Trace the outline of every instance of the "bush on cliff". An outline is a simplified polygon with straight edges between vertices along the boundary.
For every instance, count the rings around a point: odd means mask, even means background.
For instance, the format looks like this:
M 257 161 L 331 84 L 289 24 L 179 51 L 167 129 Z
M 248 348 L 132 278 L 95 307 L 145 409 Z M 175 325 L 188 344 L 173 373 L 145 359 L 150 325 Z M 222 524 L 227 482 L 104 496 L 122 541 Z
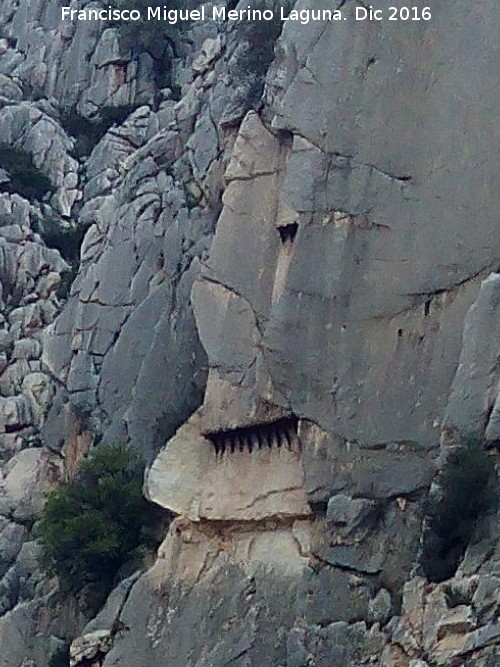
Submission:
M 58 298 L 68 298 L 72 284 L 78 273 L 80 264 L 80 249 L 88 226 L 75 226 L 52 213 L 51 215 L 47 215 L 36 222 L 35 229 L 42 237 L 47 246 L 51 248 L 57 249 L 68 264 L 68 269 L 61 274 L 61 281 L 57 291 Z
M 0 167 L 6 171 L 7 179 L 0 184 L 0 190 L 12 193 L 16 193 L 29 200 L 33 199 L 42 200 L 47 193 L 54 190 L 50 179 L 34 165 L 32 156 L 25 151 L 0 142 Z
M 430 496 L 427 505 L 427 528 L 424 538 L 422 564 L 426 576 L 433 581 L 442 581 L 453 576 L 470 539 L 477 520 L 491 507 L 495 499 L 495 495 L 489 483 L 493 472 L 493 463 L 480 440 L 470 438 L 449 453 L 439 474 L 438 483 L 439 493 Z
M 188 23 L 182 21 L 172 24 L 164 20 L 162 11 L 160 20 L 154 17 L 147 21 L 149 7 L 154 10 L 159 6 L 161 10 L 165 5 L 157 5 L 149 0 L 114 0 L 113 6 L 121 10 L 139 10 L 141 14 L 141 21 L 122 21 L 118 23 L 119 33 L 125 47 L 136 48 L 149 52 L 155 57 L 159 57 L 167 41 L 173 47 Z M 188 0 L 172 0 L 168 5 L 168 10 L 190 9 L 188 5 L 193 4 Z
M 39 524 L 39 534 L 43 553 L 42 564 L 50 574 L 56 574 L 59 578 L 62 588 L 70 592 L 77 592 L 88 584 L 98 584 L 101 590 L 109 590 L 118 571 L 123 565 L 138 556 L 141 548 L 152 544 L 158 522 L 158 510 L 142 497 L 142 463 L 124 444 L 97 446 L 80 465 L 74 478 L 65 483 L 49 494 Z

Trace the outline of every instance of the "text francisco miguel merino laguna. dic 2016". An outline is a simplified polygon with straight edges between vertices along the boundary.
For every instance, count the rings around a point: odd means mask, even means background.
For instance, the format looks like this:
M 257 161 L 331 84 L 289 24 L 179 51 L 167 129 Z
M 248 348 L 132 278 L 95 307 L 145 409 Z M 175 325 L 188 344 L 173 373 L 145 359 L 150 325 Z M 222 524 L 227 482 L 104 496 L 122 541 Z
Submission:
M 230 10 L 221 6 L 212 6 L 208 8 L 204 5 L 197 9 L 171 9 L 165 6 L 150 6 L 143 10 L 135 9 L 120 9 L 111 7 L 96 9 L 73 9 L 68 6 L 61 7 L 61 19 L 73 21 L 160 21 L 171 24 L 208 20 L 219 21 L 272 21 L 276 19 L 283 21 L 295 21 L 306 24 L 312 21 L 338 21 L 347 20 L 347 12 L 344 16 L 341 10 L 319 9 L 305 9 L 288 11 L 282 7 L 271 9 L 255 9 L 250 7 Z M 390 21 L 429 21 L 431 17 L 431 7 L 420 7 L 408 6 L 398 7 L 394 6 L 388 7 L 387 11 L 369 6 L 355 6 L 353 16 L 356 21 L 381 21 L 386 18 Z
M 141 10 L 137 9 L 119 9 L 111 7 L 99 9 L 83 9 L 77 10 L 64 5 L 61 9 L 61 19 L 75 21 L 160 21 L 172 24 L 184 21 L 188 22 L 209 20 L 220 21 L 271 21 L 277 18 L 283 21 L 291 20 L 306 23 L 310 21 L 334 21 L 344 19 L 340 10 L 294 10 L 288 11 L 281 7 L 274 9 L 254 9 L 248 6 L 246 9 L 230 10 L 223 6 L 201 7 L 197 9 L 171 9 L 167 6 L 151 6 Z

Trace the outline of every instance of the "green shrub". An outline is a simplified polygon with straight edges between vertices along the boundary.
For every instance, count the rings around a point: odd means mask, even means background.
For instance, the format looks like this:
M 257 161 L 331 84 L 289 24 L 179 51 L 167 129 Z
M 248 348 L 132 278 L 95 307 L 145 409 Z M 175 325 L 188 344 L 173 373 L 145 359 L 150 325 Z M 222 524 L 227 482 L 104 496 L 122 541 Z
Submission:
M 142 463 L 124 444 L 97 446 L 80 465 L 74 478 L 50 493 L 47 499 L 38 528 L 42 549 L 42 566 L 50 573 L 58 576 L 63 589 L 75 593 L 88 584 L 98 585 L 100 590 L 109 590 L 119 568 L 139 555 L 141 547 L 150 546 L 153 542 L 159 516 L 156 508 L 142 497 Z
M 434 581 L 442 581 L 453 575 L 467 546 L 478 518 L 492 507 L 495 497 L 489 483 L 493 470 L 493 462 L 480 441 L 472 437 L 449 452 L 438 478 L 439 494 L 430 495 L 426 508 L 427 528 L 423 543 L 422 565 L 428 578 Z
M 79 262 L 74 260 L 69 262 L 69 268 L 61 274 L 61 280 L 56 292 L 58 298 L 63 299 L 67 299 L 69 296 L 71 291 L 71 287 L 74 281 L 78 274 L 79 268 Z
M 63 645 L 56 650 L 56 651 L 52 653 L 49 659 L 48 667 L 69 667 L 70 664 L 69 647 L 68 645 Z
M 86 232 L 88 227 L 83 225 L 75 226 L 62 219 L 53 214 L 44 217 L 36 223 L 36 230 L 42 237 L 46 245 L 51 248 L 57 249 L 68 264 L 68 269 L 61 274 L 61 281 L 57 291 L 58 298 L 68 298 L 72 284 L 78 273 L 80 264 L 80 249 Z
M 275 17 L 271 20 L 258 21 L 246 20 L 239 22 L 237 32 L 232 33 L 238 38 L 233 56 L 229 61 L 229 70 L 230 76 L 239 82 L 242 93 L 246 88 L 245 97 L 238 100 L 240 106 L 248 108 L 260 108 L 266 74 L 275 56 L 275 47 L 283 26 L 279 12 L 279 7 L 270 0 L 254 0 L 248 4 L 253 9 L 262 11 L 272 9 Z M 293 4 L 287 0 L 282 5 L 285 11 L 289 10 Z
M 28 199 L 36 199 L 40 200 L 44 197 L 46 193 L 54 189 L 49 178 L 34 165 L 30 154 L 22 150 L 14 148 L 4 143 L 0 143 L 0 165 L 8 174 L 10 181 L 1 185 L 3 190 L 9 192 L 17 193 Z
M 94 148 L 110 128 L 115 125 L 121 125 L 125 120 L 133 111 L 133 107 L 129 105 L 121 105 L 114 107 L 100 107 L 95 117 L 91 120 L 83 117 L 74 110 L 66 110 L 61 116 L 61 124 L 64 129 L 74 140 L 73 154 L 77 159 L 85 156 L 89 156 Z
M 162 57 L 166 41 L 173 47 L 181 32 L 187 27 L 189 22 L 181 21 L 171 25 L 168 21 L 154 19 L 147 21 L 147 8 L 157 6 L 149 0 L 114 0 L 113 5 L 120 10 L 140 10 L 142 19 L 138 21 L 123 21 L 116 24 L 124 47 L 147 51 L 155 57 Z M 188 8 L 189 0 L 171 0 L 168 4 L 168 10 L 183 9 Z
M 278 8 L 274 7 L 274 20 L 260 22 L 249 20 L 244 21 L 242 25 L 243 35 L 247 41 L 247 47 L 242 51 L 238 61 L 238 66 L 242 73 L 246 74 L 251 73 L 261 77 L 265 76 L 266 72 L 274 57 L 274 50 L 275 44 L 282 30 L 282 23 L 278 13 Z M 255 5 L 255 8 L 263 10 L 268 9 L 272 7 L 272 3 L 266 2 L 260 2 Z
M 36 229 L 41 236 L 48 247 L 57 249 L 65 260 L 70 263 L 79 261 L 80 253 L 80 248 L 87 228 L 83 226 L 74 226 L 62 219 L 54 215 L 48 215 L 37 222 Z

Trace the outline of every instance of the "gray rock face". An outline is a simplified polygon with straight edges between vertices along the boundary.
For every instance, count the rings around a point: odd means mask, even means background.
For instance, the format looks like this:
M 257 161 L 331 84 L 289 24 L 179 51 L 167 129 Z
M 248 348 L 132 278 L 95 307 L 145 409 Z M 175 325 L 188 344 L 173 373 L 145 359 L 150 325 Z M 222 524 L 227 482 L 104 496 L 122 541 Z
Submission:
M 56 212 L 66 217 L 71 215 L 74 203 L 79 198 L 78 183 L 78 163 L 70 154 L 73 147 L 73 143 L 55 119 L 31 102 L 22 102 L 18 104 L 12 104 L 5 107 L 0 115 L 0 131 L 2 138 L 2 142 L 31 156 L 34 166 L 48 177 L 54 192 L 50 199 L 50 203 Z
M 287 395 L 297 413 L 314 414 L 323 427 L 341 433 L 346 438 L 376 444 L 407 439 L 430 445 L 439 436 L 439 422 L 459 351 L 462 317 L 477 292 L 477 276 L 494 266 L 499 252 L 495 239 L 495 214 L 491 198 L 479 196 L 480 186 L 472 197 L 483 212 L 480 239 L 488 238 L 487 247 L 478 238 L 472 241 L 467 217 L 458 212 L 460 196 L 451 195 L 466 178 L 465 174 L 483 157 L 491 165 L 493 154 L 486 138 L 484 147 L 476 141 L 476 133 L 465 132 L 464 141 L 471 145 L 471 162 L 465 163 L 444 119 L 448 117 L 440 105 L 443 126 L 436 125 L 433 104 L 442 105 L 444 93 L 438 86 L 430 97 L 421 90 L 426 78 L 415 70 L 411 50 L 400 49 L 400 66 L 393 61 L 392 39 L 397 39 L 385 23 L 379 31 L 367 23 L 360 28 L 359 47 L 350 46 L 352 28 L 348 21 L 321 32 L 320 26 L 305 31 L 287 24 L 282 41 L 299 44 L 298 70 L 286 91 L 275 103 L 274 125 L 301 135 L 294 141 L 284 182 L 284 198 L 302 220 L 296 239 L 296 248 L 283 298 L 265 336 L 268 363 L 279 389 L 295 388 Z M 439 159 L 450 167 L 442 177 L 431 168 L 433 136 L 438 135 L 450 153 L 440 151 Z M 445 29 L 446 19 L 437 17 L 432 30 L 443 31 L 444 52 L 460 40 L 460 34 Z M 312 317 L 303 346 L 297 334 L 291 346 L 286 332 L 300 332 L 303 312 L 319 314 Z M 332 63 L 344 62 L 343 53 L 350 53 L 349 73 L 340 77 Z M 449 243 L 450 234 L 469 249 L 463 257 Z M 366 100 L 384 98 L 384 89 L 392 102 L 374 108 Z M 339 114 L 326 111 L 350 92 L 348 106 L 338 102 Z M 317 106 L 299 104 L 299 100 L 313 95 Z M 407 45 L 427 37 L 406 34 Z M 375 64 L 361 77 L 359 73 L 372 58 Z M 463 68 L 458 62 L 453 74 L 461 80 Z M 310 350 L 333 350 L 327 357 Z M 293 374 L 301 367 L 300 388 Z M 491 34 L 483 44 L 490 55 Z M 426 112 L 420 111 L 419 100 L 426 99 Z M 390 139 L 380 128 L 392 127 Z M 481 85 L 488 88 L 487 78 L 481 78 Z M 488 179 L 497 179 L 490 167 Z
M 197 269 L 192 259 L 202 256 L 208 241 L 212 222 L 209 214 L 184 208 L 182 191 L 146 147 L 135 153 L 125 178 L 119 181 L 111 194 L 104 196 L 97 192 L 82 208 L 82 216 L 92 215 L 93 220 L 82 249 L 82 266 L 65 311 L 47 334 L 42 360 L 65 385 L 75 404 L 83 402 L 91 408 L 98 404 L 108 422 L 109 439 L 127 437 L 145 452 L 152 450 L 159 420 L 175 425 L 187 415 L 203 381 L 203 375 L 196 376 L 203 359 L 190 313 L 187 309 L 190 286 Z M 163 154 L 166 163 L 175 162 L 179 145 L 172 132 L 156 136 L 152 149 Z M 111 143 L 108 154 L 113 169 L 119 157 Z M 181 387 L 178 378 L 193 377 L 192 382 Z M 166 362 L 171 370 L 165 373 L 156 373 Z M 183 340 L 181 350 L 174 340 Z
M 23 539 L 25 535 L 25 531 L 24 527 L 14 523 L 3 520 L 0 535 L 0 560 L 1 564 L 0 569 L 0 573 L 3 577 L 8 567 L 16 557 L 20 551 L 23 543 Z
M 51 190 L 28 201 L 28 183 L 21 194 L 0 193 L 0 515 L 10 519 L 2 522 L 0 601 L 0 644 L 12 667 L 30 660 L 47 667 L 53 646 L 68 643 L 82 627 L 80 614 L 58 623 L 68 606 L 66 601 L 50 603 L 39 597 L 48 591 L 29 581 L 24 565 L 33 524 L 42 507 L 46 491 L 68 474 L 91 443 L 90 429 L 111 439 L 126 435 L 146 458 L 166 435 L 195 408 L 204 380 L 203 355 L 188 306 L 191 283 L 197 271 L 195 259 L 203 257 L 210 239 L 215 213 L 186 202 L 187 187 L 194 188 L 188 162 L 181 153 L 184 138 L 175 124 L 174 103 L 165 102 L 157 113 L 145 106 L 157 93 L 152 59 L 146 54 L 123 54 L 118 44 L 117 31 L 95 23 L 61 24 L 57 2 L 38 2 L 27 8 L 8 3 L 0 9 L 2 40 L 0 127 L 3 145 L 32 161 L 34 172 L 47 180 Z M 68 301 L 59 289 L 69 268 L 57 250 L 46 246 L 39 233 L 51 241 L 55 221 L 55 235 L 90 226 L 82 251 L 80 276 Z M 119 127 L 114 127 L 97 143 L 95 137 L 105 132 L 106 108 L 142 106 Z M 1 171 L 4 188 L 18 190 L 8 168 Z M 184 111 L 183 122 L 196 118 L 197 108 Z M 33 577 L 42 577 L 37 563 L 32 563 Z M 82 133 L 91 137 L 82 149 Z M 48 608 L 42 623 L 38 609 Z M 80 154 L 91 153 L 84 166 Z M 180 377 L 192 377 L 190 382 L 180 384 Z M 151 138 L 150 148 L 140 152 Z M 157 372 L 167 364 L 171 370 Z M 95 125 L 83 122 L 91 117 Z
M 455 117 L 463 130 L 459 147 L 445 115 L 436 123 L 437 108 L 440 116 L 471 64 L 463 51 L 452 74 L 436 81 L 429 92 L 427 72 L 437 71 L 432 51 L 415 60 L 412 50 L 432 39 L 431 33 L 411 26 L 402 43 L 388 24 L 360 26 L 358 42 L 353 40 L 353 24 L 349 22 L 284 26 L 277 57 L 267 81 L 267 115 L 276 134 L 262 127 L 256 116 L 248 115 L 241 126 L 226 173 L 224 206 L 207 262 L 193 288 L 195 317 L 210 368 L 203 407 L 168 444 L 152 468 L 147 483 L 151 498 L 173 510 L 195 517 L 198 490 L 212 474 L 204 449 L 211 433 L 223 433 L 237 452 L 238 428 L 251 428 L 292 413 L 300 416 L 304 486 L 317 515 L 310 553 L 325 567 L 321 573 L 353 572 L 360 582 L 356 594 L 344 583 L 341 601 L 321 623 L 330 623 L 336 640 L 309 628 L 291 631 L 289 664 L 333 664 L 361 664 L 370 657 L 365 645 L 360 656 L 348 652 L 358 643 L 352 638 L 343 654 L 340 623 L 364 619 L 387 621 L 392 611 L 391 592 L 398 598 L 418 555 L 422 502 L 432 478 L 434 453 L 455 401 L 460 433 L 473 425 L 484 430 L 488 407 L 480 425 L 478 411 L 465 411 L 454 397 L 461 382 L 468 392 L 469 370 L 455 374 L 460 357 L 470 355 L 474 370 L 480 342 L 488 335 L 493 352 L 478 365 L 478 404 L 492 407 L 495 399 L 494 355 L 496 311 L 490 296 L 478 298 L 484 321 L 471 344 L 466 315 L 477 296 L 481 281 L 498 263 L 495 197 L 483 196 L 477 165 L 485 159 L 488 183 L 498 190 L 493 148 L 487 138 L 488 113 L 476 115 L 472 133 L 464 106 Z M 456 51 L 462 29 L 447 31 L 448 14 L 437 16 L 432 29 L 444 54 Z M 473 630 L 468 610 L 451 611 L 439 632 L 444 636 Z M 470 204 L 482 214 L 479 237 L 471 239 L 469 221 L 463 207 Z M 481 48 L 490 67 L 495 28 L 489 26 Z M 487 101 L 497 97 L 482 75 L 478 83 Z M 443 661 L 450 657 L 441 644 L 436 650 Z M 315 616 L 304 604 L 300 617 Z M 219 493 L 230 493 L 229 485 L 218 484 Z M 321 522 L 321 506 L 326 507 L 326 522 Z M 257 499 L 268 480 L 254 491 Z M 410 652 L 405 665 L 418 658 Z M 464 146 L 471 161 L 462 160 Z
M 330 498 L 328 502 L 326 518 L 327 524 L 333 528 L 342 527 L 348 535 L 363 525 L 369 525 L 375 510 L 375 504 L 370 501 L 361 499 L 355 500 L 341 494 Z
M 486 0 L 475 14 L 463 0 L 442 2 L 429 22 L 353 22 L 354 2 L 344 3 L 345 22 L 289 22 L 260 31 L 249 25 L 195 24 L 179 42 L 174 62 L 169 51 L 130 49 L 120 41 L 117 27 L 103 23 L 61 21 L 59 4 L 51 0 L 5 1 L 0 9 L 0 127 L 3 143 L 28 155 L 52 188 L 30 201 L 8 191 L 0 194 L 0 618 L 1 667 L 48 666 L 49 656 L 67 644 L 74 667 L 94 662 L 104 667 L 271 666 L 419 667 L 453 664 L 491 666 L 500 640 L 495 599 L 500 539 L 494 507 L 478 528 L 455 578 L 437 585 L 417 578 L 424 500 L 433 477 L 438 446 L 472 431 L 496 444 L 500 419 L 498 380 L 498 156 L 491 111 L 498 107 L 497 68 L 498 12 L 494 0 Z M 37 568 L 31 527 L 43 504 L 43 491 L 74 471 L 77 460 L 98 439 L 130 441 L 151 464 L 144 487 L 148 498 L 177 514 L 152 568 L 116 589 L 92 622 L 55 595 Z M 77 275 L 67 295 L 61 293 L 69 265 L 40 238 L 55 218 L 57 231 L 85 231 Z M 0 163 L 0 189 L 13 189 L 12 172 Z M 158 65 L 171 69 L 170 91 L 159 78 Z M 310 9 L 314 3 L 301 0 L 295 8 Z
M 205 381 L 205 353 L 200 344 L 190 305 L 191 286 L 207 256 L 220 206 L 223 173 L 230 156 L 236 125 L 249 107 L 255 82 L 262 88 L 264 78 L 243 65 L 240 32 L 223 30 L 211 22 L 193 29 L 190 42 L 201 51 L 188 53 L 181 43 L 172 83 L 182 88 L 183 97 L 177 104 L 169 90 L 159 91 L 158 60 L 164 69 L 169 63 L 156 47 L 154 56 L 123 48 L 116 27 L 91 22 L 61 21 L 59 4 L 46 0 L 25 6 L 5 2 L 0 11 L 2 61 L 0 65 L 0 127 L 7 149 L 25 157 L 49 189 L 28 201 L 14 194 L 0 194 L 0 325 L 0 513 L 12 519 L 4 528 L 13 546 L 2 548 L 2 612 L 0 636 L 10 655 L 8 667 L 31 661 L 46 667 L 54 648 L 75 637 L 81 627 L 81 617 L 62 624 L 52 620 L 68 606 L 50 605 L 46 626 L 35 620 L 44 592 L 29 586 L 21 596 L 22 540 L 31 538 L 31 525 L 40 512 L 46 490 L 70 473 L 95 438 L 129 440 L 147 459 L 200 402 Z M 85 230 L 78 273 L 69 295 L 63 295 L 69 268 L 57 250 L 46 247 L 40 235 L 76 261 L 71 231 Z M 16 191 L 17 184 L 6 165 L 0 165 L 0 185 Z M 229 61 L 233 80 L 222 75 Z M 225 118 L 226 130 L 211 119 Z
M 38 597 L 47 593 L 47 585 L 38 563 L 38 546 L 33 540 L 31 527 L 43 504 L 46 491 L 56 483 L 62 472 L 61 461 L 41 446 L 39 430 L 45 419 L 55 391 L 54 379 L 40 361 L 42 346 L 42 331 L 60 312 L 62 304 L 56 293 L 61 274 L 68 268 L 57 250 L 46 247 L 36 231 L 43 214 L 38 202 L 31 203 L 15 194 L 0 193 L 0 200 L 0 357 L 0 536 L 0 643 L 2 647 L 2 665 L 17 667 L 33 650 L 40 655 L 48 649 L 46 641 L 28 640 L 38 633 L 36 617 L 42 605 Z M 34 114 L 27 106 L 10 106 L 6 113 L 0 112 L 4 139 L 25 142 L 27 153 L 31 150 L 35 161 L 38 124 L 48 122 L 40 112 Z M 64 173 L 64 165 L 71 167 L 60 140 L 64 133 L 55 131 L 39 143 L 39 165 L 48 172 L 53 168 L 53 175 Z M 18 125 L 20 140 L 8 135 Z M 32 125 L 25 120 L 32 114 Z M 72 201 L 63 197 L 57 201 Z
M 490 197 L 483 198 L 474 164 L 485 158 L 490 181 L 496 180 L 492 146 L 466 130 L 459 150 L 445 121 L 436 124 L 432 109 L 440 107 L 467 65 L 463 62 L 428 94 L 426 73 L 437 66 L 430 51 L 416 69 L 411 45 L 429 40 L 430 34 L 411 31 L 403 44 L 389 28 L 361 27 L 364 38 L 352 45 L 352 24 L 285 26 L 277 59 L 267 83 L 268 114 L 275 129 L 292 134 L 273 136 L 250 114 L 241 125 L 226 174 L 224 205 L 207 263 L 193 289 L 196 322 L 211 367 L 203 407 L 167 445 L 152 469 L 147 484 L 150 496 L 168 508 L 196 516 L 196 481 L 202 488 L 210 466 L 204 452 L 207 434 L 224 432 L 237 443 L 236 429 L 253 427 L 292 412 L 303 417 L 300 431 L 305 490 L 319 513 L 309 553 L 321 563 L 321 577 L 334 580 L 340 597 L 329 605 L 314 586 L 309 589 L 312 602 L 300 605 L 300 617 L 322 625 L 290 629 L 285 664 L 343 664 L 361 664 L 370 659 L 366 627 L 361 628 L 362 647 L 344 624 L 360 619 L 385 623 L 392 612 L 391 591 L 398 597 L 417 555 L 422 511 L 420 499 L 430 484 L 433 472 L 432 455 L 454 400 L 460 382 L 467 384 L 469 373 L 454 374 L 460 355 L 467 356 L 468 335 L 461 352 L 464 317 L 476 298 L 481 280 L 497 263 L 495 205 Z M 466 649 L 449 647 L 441 638 L 473 631 L 464 645 L 482 651 L 481 636 L 494 645 L 495 629 L 475 631 L 474 613 L 459 608 L 446 613 L 439 631 L 438 660 L 444 661 Z M 384 654 L 384 664 L 419 664 L 413 647 L 382 649 L 373 629 L 374 654 Z M 461 32 L 448 33 L 443 15 L 433 25 L 444 53 L 454 51 Z M 470 239 L 468 216 L 463 214 L 465 199 L 482 213 L 480 238 Z M 496 384 L 478 367 L 479 398 Z M 476 423 L 477 413 L 460 411 L 460 432 Z M 476 340 L 491 334 L 485 317 L 495 320 L 496 308 L 484 310 L 485 323 Z M 484 48 L 489 62 L 494 31 L 488 27 Z M 466 195 L 460 188 L 464 181 L 478 184 Z M 461 159 L 462 146 L 467 145 L 472 162 Z M 483 77 L 484 100 L 494 96 Z M 465 127 L 467 111 L 461 108 L 457 122 Z M 111 656 L 126 655 L 120 641 Z M 320 522 L 321 505 L 327 505 L 326 522 Z M 484 127 L 487 116 L 474 118 L 478 128 Z M 276 652 L 269 664 L 282 664 Z M 340 573 L 352 572 L 352 582 Z M 483 368 L 492 368 L 486 356 Z
M 166 650 L 173 665 L 185 664 L 187 653 L 191 655 L 192 665 L 218 665 L 230 661 L 243 665 L 307 664 L 299 661 L 299 655 L 319 660 L 317 664 L 327 665 L 328 652 L 340 658 L 337 664 L 350 665 L 355 658 L 371 651 L 376 654 L 383 637 L 378 630 L 367 634 L 365 624 L 332 623 L 308 629 L 298 626 L 289 630 L 296 612 L 294 608 L 295 584 L 280 568 L 278 553 L 273 567 L 269 562 L 269 555 L 262 551 L 260 565 L 247 561 L 243 555 L 238 566 L 228 561 L 229 553 L 224 554 L 194 528 L 190 543 L 172 533 L 162 549 L 163 556 L 154 567 L 135 584 L 123 609 L 121 620 L 127 627 L 106 657 L 103 665 L 111 665 L 125 656 L 140 660 L 147 659 L 149 665 L 162 666 Z M 203 636 L 204 642 L 193 642 L 192 631 L 195 626 Z M 273 529 L 265 538 L 273 544 Z M 148 605 L 138 613 L 139 606 L 146 600 Z M 159 594 L 169 601 L 166 605 L 159 600 Z M 234 545 L 240 539 L 234 534 L 231 541 Z M 219 627 L 217 635 L 213 635 L 211 627 Z M 282 555 L 282 565 L 291 557 Z M 323 578 L 322 583 L 334 581 Z M 209 569 L 203 574 L 210 561 Z
M 117 29 L 105 29 L 101 21 L 61 21 L 61 5 L 54 0 L 37 0 L 28 6 L 21 6 L 8 2 L 2 9 L 0 20 L 3 35 L 7 38 L 0 71 L 7 78 L 21 84 L 36 97 L 55 101 L 65 110 L 74 109 L 85 117 L 94 115 L 105 107 L 132 106 L 152 100 L 154 90 L 153 60 L 145 54 L 139 59 L 119 48 Z M 102 7 L 99 2 L 85 3 L 79 1 L 70 6 L 74 9 Z
M 469 432 L 479 436 L 486 430 L 486 437 L 491 440 L 498 440 L 498 410 L 497 406 L 498 386 L 498 355 L 497 342 L 498 312 L 500 289 L 500 276 L 495 273 L 482 282 L 479 295 L 467 314 L 464 325 L 462 352 L 451 390 L 444 423 L 445 428 L 450 431 Z

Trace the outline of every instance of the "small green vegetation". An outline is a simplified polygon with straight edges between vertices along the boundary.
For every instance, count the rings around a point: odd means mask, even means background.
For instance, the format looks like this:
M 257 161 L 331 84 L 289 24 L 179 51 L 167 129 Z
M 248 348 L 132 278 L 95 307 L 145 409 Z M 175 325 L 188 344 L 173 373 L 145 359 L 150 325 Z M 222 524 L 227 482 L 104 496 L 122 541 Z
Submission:
M 269 20 L 256 21 L 252 20 L 246 20 L 239 23 L 237 35 L 237 42 L 233 57 L 229 60 L 229 71 L 234 80 L 240 82 L 241 90 L 246 90 L 244 99 L 239 100 L 241 104 L 247 108 L 258 108 L 261 103 L 266 74 L 275 56 L 275 46 L 283 27 L 278 8 L 275 3 L 268 0 L 255 0 L 248 5 L 253 9 L 263 11 L 273 10 L 273 18 Z M 285 10 L 291 9 L 292 4 L 286 0 L 282 5 Z
M 144 499 L 141 492 L 142 484 L 143 466 L 140 459 L 124 444 L 97 446 L 80 465 L 74 478 L 49 494 L 38 526 L 39 536 L 42 547 L 42 566 L 48 573 L 58 575 L 62 589 L 74 593 L 89 585 L 103 593 L 110 590 L 118 570 L 138 557 L 144 549 L 153 545 L 159 521 L 159 510 Z
M 495 500 L 495 495 L 489 483 L 493 472 L 493 461 L 485 450 L 481 441 L 471 437 L 463 443 L 457 446 L 450 451 L 439 474 L 438 481 L 439 493 L 430 496 L 427 505 L 427 529 L 424 539 L 422 559 L 422 565 L 426 575 L 431 581 L 442 581 L 452 576 L 455 572 L 466 548 L 478 519 L 491 508 Z
M 61 274 L 61 280 L 56 292 L 58 299 L 67 299 L 69 296 L 71 291 L 71 287 L 75 279 L 78 274 L 79 268 L 79 261 L 70 261 L 69 264 L 69 268 Z
M 447 605 L 450 609 L 458 606 L 470 604 L 471 602 L 471 594 L 467 595 L 464 591 L 454 587 L 451 582 L 450 584 L 442 586 L 444 591 Z
M 125 105 L 113 107 L 103 107 L 99 109 L 97 117 L 91 120 L 83 117 L 74 110 L 70 110 L 64 113 L 61 117 L 61 124 L 66 131 L 75 141 L 73 153 L 76 158 L 90 155 L 93 149 L 106 133 L 113 125 L 121 125 L 125 120 L 133 111 L 133 107 Z
M 36 167 L 34 166 L 32 158 L 30 154 L 22 150 L 10 146 L 4 143 L 0 143 L 0 167 L 4 169 L 8 174 L 9 180 L 2 183 L 1 188 L 4 191 L 18 194 L 28 199 L 43 199 L 47 192 L 52 191 L 53 187 L 49 178 Z
M 282 30 L 282 23 L 279 17 L 277 9 L 272 20 L 259 22 L 249 20 L 243 23 L 244 35 L 247 39 L 248 45 L 242 53 L 238 61 L 238 66 L 244 74 L 252 73 L 262 77 L 266 74 L 268 68 L 274 57 L 274 50 L 275 44 Z M 267 3 L 262 3 L 262 10 L 268 9 Z
M 161 57 L 166 42 L 174 46 L 180 34 L 189 24 L 185 20 L 174 23 L 155 18 L 147 20 L 149 6 L 154 9 L 157 7 L 148 0 L 114 0 L 113 5 L 120 10 L 139 10 L 141 14 L 141 21 L 123 21 L 118 24 L 120 37 L 125 47 L 147 51 L 155 57 Z M 186 9 L 189 3 L 185 0 L 172 0 L 168 5 L 168 11 Z M 159 7 L 163 10 L 163 4 Z
M 53 652 L 49 659 L 49 667 L 69 667 L 70 663 L 69 646 L 63 645 Z
M 37 231 L 42 237 L 47 246 L 58 250 L 66 261 L 70 263 L 79 260 L 80 249 L 86 229 L 85 227 L 72 225 L 66 221 L 54 215 L 45 216 L 45 217 L 37 223 Z
M 42 237 L 47 246 L 51 248 L 57 249 L 68 264 L 69 268 L 61 274 L 61 282 L 57 291 L 58 298 L 67 298 L 70 292 L 71 286 L 78 273 L 80 264 L 80 250 L 87 227 L 83 226 L 74 226 L 56 215 L 52 214 L 44 217 L 37 222 L 36 226 L 36 230 Z

